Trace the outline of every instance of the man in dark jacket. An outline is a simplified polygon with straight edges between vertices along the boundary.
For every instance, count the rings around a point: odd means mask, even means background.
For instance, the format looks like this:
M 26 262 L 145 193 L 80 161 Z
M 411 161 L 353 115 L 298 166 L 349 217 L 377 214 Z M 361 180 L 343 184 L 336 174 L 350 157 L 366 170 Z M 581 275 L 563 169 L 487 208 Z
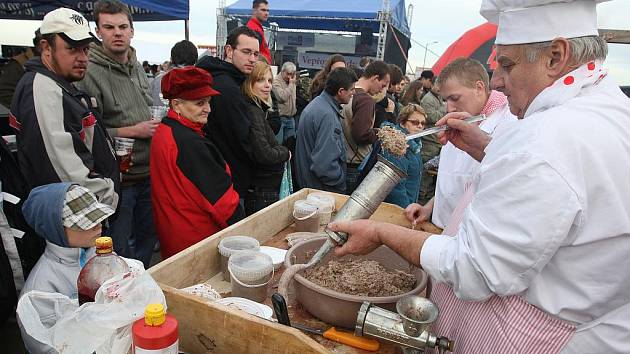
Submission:
M 250 120 L 248 116 L 246 99 L 241 90 L 241 86 L 246 76 L 250 74 L 260 54 L 256 34 L 250 29 L 246 27 L 239 27 L 231 32 L 228 36 L 225 48 L 226 61 L 213 57 L 206 56 L 198 62 L 197 66 L 209 72 L 214 78 L 214 88 L 222 94 L 211 100 L 211 110 L 206 128 L 209 135 L 222 154 L 232 171 L 233 175 L 233 183 L 242 200 L 250 185 L 253 173 L 254 163 L 251 159 L 251 144 L 249 140 Z
M 353 71 L 347 68 L 339 68 L 332 71 L 327 78 L 324 91 L 310 102 L 301 115 L 297 132 L 296 153 L 297 179 L 301 188 L 313 188 L 340 193 L 346 193 L 346 146 L 341 123 L 341 104 L 348 104 L 354 93 L 354 83 L 357 79 Z
M 42 42 L 42 55 L 26 62 L 26 73 L 17 86 L 11 107 L 10 123 L 18 131 L 17 136 L 19 166 L 30 188 L 45 184 L 61 182 L 74 182 L 86 187 L 96 195 L 101 202 L 116 208 L 118 202 L 119 172 L 111 142 L 105 130 L 93 112 L 90 97 L 76 88 L 73 83 L 83 78 L 87 70 L 89 43 L 97 40 L 91 32 L 87 20 L 77 12 L 63 7 L 50 12 L 45 16 L 41 26 Z

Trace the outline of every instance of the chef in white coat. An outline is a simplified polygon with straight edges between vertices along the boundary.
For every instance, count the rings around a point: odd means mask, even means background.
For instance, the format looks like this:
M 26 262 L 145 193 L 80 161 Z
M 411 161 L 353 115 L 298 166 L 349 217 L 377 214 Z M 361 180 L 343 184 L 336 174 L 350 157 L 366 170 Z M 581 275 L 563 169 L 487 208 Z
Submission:
M 498 64 L 491 85 L 507 95 L 511 112 L 520 119 L 513 127 L 492 138 L 474 126 L 461 121 L 465 114 L 451 113 L 439 122 L 451 128 L 440 140 L 449 141 L 481 162 L 479 174 L 474 177 L 472 187 L 462 202 L 467 202 L 454 236 L 440 236 L 370 221 L 341 222 L 328 225 L 332 230 L 349 232 L 349 242 L 335 250 L 337 255 L 367 253 L 384 243 L 411 262 L 422 266 L 435 282 L 430 298 L 439 306 L 440 314 L 433 328 L 435 333 L 455 340 L 455 351 L 465 353 L 552 353 L 630 353 L 630 154 L 630 101 L 620 90 L 608 73 L 604 61 L 607 54 L 607 44 L 598 36 L 596 6 L 599 1 L 541 0 L 482 0 L 481 14 L 498 25 L 496 54 Z
M 461 57 L 452 61 L 441 70 L 436 83 L 440 89 L 440 95 L 446 103 L 448 113 L 455 112 L 465 112 L 471 115 L 485 114 L 488 118 L 479 124 L 480 129 L 491 136 L 516 120 L 515 116 L 509 111 L 507 98 L 503 93 L 490 89 L 488 74 L 485 67 L 479 62 L 473 59 Z M 424 205 L 413 203 L 406 208 L 406 215 L 416 224 L 430 219 L 436 226 L 444 229 L 463 194 L 465 189 L 473 175 L 478 170 L 479 162 L 449 142 L 441 149 L 435 196 Z

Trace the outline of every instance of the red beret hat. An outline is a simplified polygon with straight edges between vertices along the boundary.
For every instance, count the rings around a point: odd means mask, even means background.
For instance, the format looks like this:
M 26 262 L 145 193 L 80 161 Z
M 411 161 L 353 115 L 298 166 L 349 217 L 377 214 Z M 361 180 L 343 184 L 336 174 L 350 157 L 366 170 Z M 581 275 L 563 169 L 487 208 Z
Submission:
M 164 99 L 174 99 L 176 98 L 188 100 L 194 100 L 221 94 L 211 87 L 213 80 L 211 75 L 205 70 L 193 66 L 181 68 L 175 68 L 166 73 L 161 80 L 161 88 Z

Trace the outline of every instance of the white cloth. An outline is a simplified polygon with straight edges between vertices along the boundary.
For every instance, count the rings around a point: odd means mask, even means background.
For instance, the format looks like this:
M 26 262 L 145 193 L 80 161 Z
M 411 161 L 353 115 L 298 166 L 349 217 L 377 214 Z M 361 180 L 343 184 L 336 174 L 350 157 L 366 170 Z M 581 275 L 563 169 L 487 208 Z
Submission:
M 579 353 L 630 353 L 630 214 L 630 107 L 630 101 L 601 67 L 601 63 L 588 63 L 568 74 L 543 91 L 532 101 L 523 119 L 491 141 L 475 181 L 476 193 L 455 236 L 431 236 L 424 244 L 421 254 L 421 265 L 436 281 L 448 283 L 460 299 L 482 301 L 494 294 L 501 296 L 518 294 L 531 304 L 552 315 L 577 325 L 577 331 L 564 351 Z
M 441 228 L 444 229 L 448 222 L 453 211 L 464 192 L 465 185 L 471 178 L 479 166 L 479 162 L 472 158 L 465 152 L 459 149 L 449 142 L 441 148 L 440 159 L 432 217 L 432 223 Z M 485 132 L 492 136 L 496 130 L 500 130 L 511 122 L 515 122 L 517 118 L 509 112 L 509 107 L 506 103 L 504 106 L 489 114 L 487 119 L 480 124 L 480 128 Z
M 550 41 L 558 37 L 571 38 L 586 36 L 598 36 L 596 5 L 597 3 L 610 0 L 483 0 L 480 11 L 481 15 L 490 22 L 498 25 L 495 44 L 502 45 L 532 43 Z

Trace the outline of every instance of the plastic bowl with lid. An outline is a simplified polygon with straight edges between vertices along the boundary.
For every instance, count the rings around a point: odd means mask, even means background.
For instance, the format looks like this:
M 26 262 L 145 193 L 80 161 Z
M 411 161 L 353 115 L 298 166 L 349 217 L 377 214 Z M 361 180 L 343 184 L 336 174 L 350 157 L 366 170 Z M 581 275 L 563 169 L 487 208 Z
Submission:
M 260 244 L 258 240 L 252 237 L 246 236 L 230 236 L 221 240 L 218 246 L 219 253 L 221 254 L 221 268 L 224 280 L 229 281 L 230 279 L 230 275 L 228 269 L 228 261 L 231 255 L 237 252 L 244 251 L 258 251 L 260 248 Z
M 320 217 L 317 204 L 312 203 L 307 200 L 297 200 L 293 206 L 293 215 L 295 223 L 295 227 L 296 231 L 301 232 L 317 232 L 319 229 L 320 221 Z
M 311 203 L 317 205 L 320 216 L 320 225 L 326 225 L 331 221 L 332 214 L 335 210 L 335 205 L 336 201 L 334 196 L 328 193 L 322 192 L 315 192 L 308 195 L 306 200 Z
M 241 297 L 249 299 L 258 302 L 264 302 L 267 296 L 269 282 L 273 278 L 274 267 L 272 258 L 268 255 L 257 251 L 243 251 L 234 254 L 229 258 L 228 267 L 231 276 L 232 290 L 232 296 Z

